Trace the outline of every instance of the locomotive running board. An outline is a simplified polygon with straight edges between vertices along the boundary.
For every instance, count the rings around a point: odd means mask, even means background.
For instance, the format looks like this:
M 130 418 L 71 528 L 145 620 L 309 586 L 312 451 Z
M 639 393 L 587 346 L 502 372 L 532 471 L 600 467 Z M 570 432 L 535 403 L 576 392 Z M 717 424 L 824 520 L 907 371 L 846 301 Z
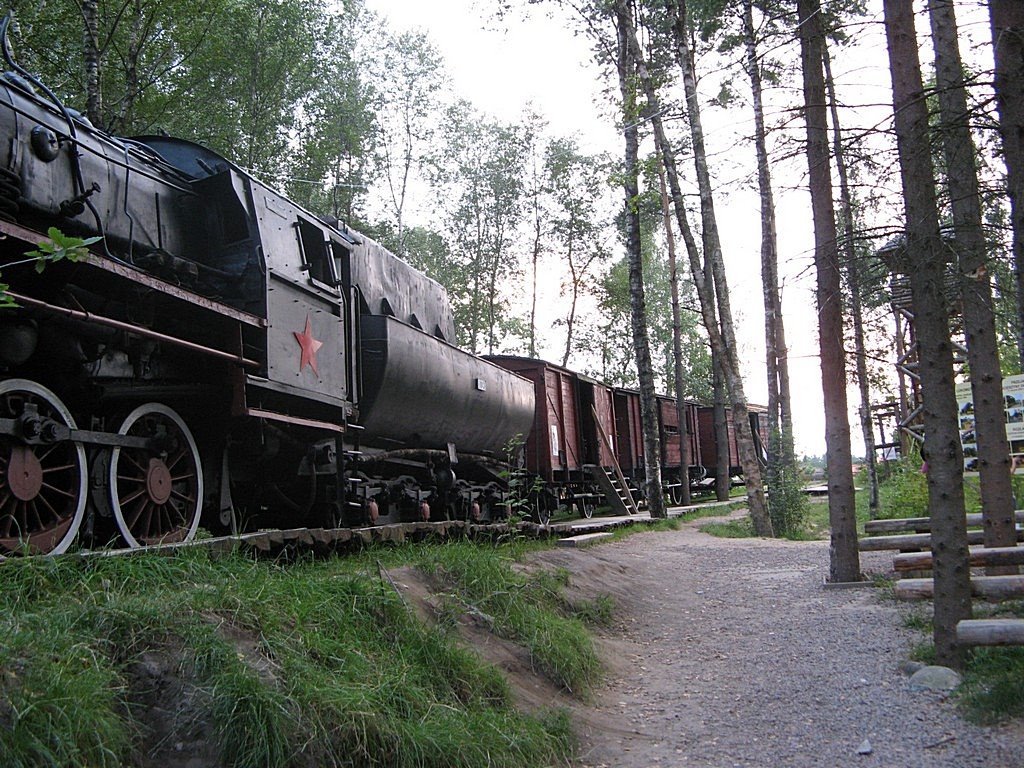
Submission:
M 346 432 L 345 425 L 305 418 L 254 408 L 246 408 L 244 414 L 247 416 L 282 422 L 294 425 L 329 431 L 342 434 Z

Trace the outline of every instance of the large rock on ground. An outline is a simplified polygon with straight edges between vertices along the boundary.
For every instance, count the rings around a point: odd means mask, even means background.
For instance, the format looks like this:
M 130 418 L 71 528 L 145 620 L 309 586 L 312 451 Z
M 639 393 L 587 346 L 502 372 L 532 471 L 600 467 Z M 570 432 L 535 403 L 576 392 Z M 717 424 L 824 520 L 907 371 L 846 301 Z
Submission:
M 925 666 L 914 673 L 909 680 L 911 691 L 927 691 L 948 692 L 953 690 L 961 683 L 961 676 L 955 671 L 949 668 L 941 666 Z

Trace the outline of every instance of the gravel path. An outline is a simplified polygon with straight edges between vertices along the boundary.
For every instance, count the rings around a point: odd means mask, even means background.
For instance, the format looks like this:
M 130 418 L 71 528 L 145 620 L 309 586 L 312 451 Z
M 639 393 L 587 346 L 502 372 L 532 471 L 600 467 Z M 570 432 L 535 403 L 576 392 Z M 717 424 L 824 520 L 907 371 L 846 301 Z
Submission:
M 582 550 L 554 550 L 541 559 L 568 568 L 582 590 L 613 593 L 625 626 L 612 633 L 607 645 L 612 666 L 608 681 L 579 712 L 583 766 L 663 766 L 816 768 L 847 765 L 892 768 L 985 766 L 989 768 L 1024 767 L 1024 729 L 1019 724 L 994 730 L 974 726 L 958 718 L 953 704 L 937 693 L 912 693 L 898 667 L 921 636 L 902 627 L 900 606 L 878 596 L 872 588 L 827 590 L 822 587 L 828 564 L 828 542 L 716 539 L 689 525 L 677 532 L 640 534 L 613 544 Z M 892 556 L 874 555 L 861 561 L 864 571 L 884 572 Z M 871 743 L 871 754 L 857 754 L 866 739 Z

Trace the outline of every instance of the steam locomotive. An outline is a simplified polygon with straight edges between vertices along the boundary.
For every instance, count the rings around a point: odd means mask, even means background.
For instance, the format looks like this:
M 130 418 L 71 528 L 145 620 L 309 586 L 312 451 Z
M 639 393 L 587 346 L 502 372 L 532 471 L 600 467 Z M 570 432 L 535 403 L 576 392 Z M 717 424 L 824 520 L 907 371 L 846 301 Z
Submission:
M 0 309 L 0 552 L 61 553 L 77 539 L 93 544 L 116 540 L 131 547 L 190 539 L 201 522 L 230 531 L 269 525 L 336 525 L 444 517 L 491 520 L 508 509 L 517 484 L 515 472 L 524 468 L 548 485 L 529 484 L 526 505 L 542 518 L 561 503 L 592 499 L 592 485 L 575 470 L 587 457 L 566 454 L 565 433 L 543 460 L 539 442 L 549 433 L 543 395 L 518 363 L 478 358 L 456 347 L 453 314 L 444 288 L 372 240 L 339 222 L 314 216 L 217 154 L 188 141 L 160 136 L 117 138 L 95 129 L 13 61 L 6 49 L 6 23 L 0 33 L 10 71 L 0 81 L 0 270 L 14 305 Z M 82 258 L 54 261 L 39 272 L 30 252 L 53 226 L 52 237 L 100 238 Z

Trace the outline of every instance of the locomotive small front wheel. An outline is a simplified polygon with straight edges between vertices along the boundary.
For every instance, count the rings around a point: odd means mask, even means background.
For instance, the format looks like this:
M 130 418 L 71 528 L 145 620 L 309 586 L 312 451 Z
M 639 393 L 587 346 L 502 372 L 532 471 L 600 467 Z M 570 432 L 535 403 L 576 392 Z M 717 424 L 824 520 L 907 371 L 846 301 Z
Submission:
M 87 466 L 84 448 L 68 441 L 27 444 L 10 435 L 0 438 L 0 553 L 26 551 L 31 554 L 61 554 L 72 544 L 81 524 L 86 502 Z M 21 421 L 24 431 L 43 435 L 56 424 L 73 429 L 77 427 L 68 409 L 53 392 L 30 380 L 10 379 L 0 383 L 0 418 Z
M 380 515 L 380 511 L 377 502 L 370 498 L 364 505 L 364 519 L 369 526 L 377 526 Z
M 149 403 L 138 407 L 126 417 L 119 431 L 121 435 L 149 438 L 151 448 L 115 447 L 111 454 L 109 477 L 110 501 L 120 533 L 130 547 L 192 540 L 199 524 L 203 494 L 202 470 L 199 453 L 192 435 L 185 423 L 175 411 L 163 404 Z

